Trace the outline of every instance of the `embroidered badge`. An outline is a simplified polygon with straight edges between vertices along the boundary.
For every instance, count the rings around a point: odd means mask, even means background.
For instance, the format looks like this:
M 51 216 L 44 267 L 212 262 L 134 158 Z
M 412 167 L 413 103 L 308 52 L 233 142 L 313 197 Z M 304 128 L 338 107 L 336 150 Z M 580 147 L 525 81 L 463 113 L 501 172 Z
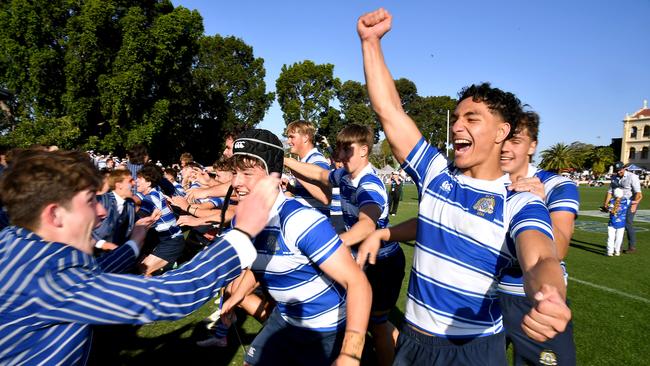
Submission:
M 557 358 L 556 354 L 551 350 L 545 349 L 540 354 L 539 363 L 543 365 L 547 365 L 552 366 L 558 365 Z
M 494 196 L 486 196 L 481 198 L 474 204 L 473 209 L 477 211 L 478 215 L 483 216 L 487 214 L 493 214 L 496 203 Z

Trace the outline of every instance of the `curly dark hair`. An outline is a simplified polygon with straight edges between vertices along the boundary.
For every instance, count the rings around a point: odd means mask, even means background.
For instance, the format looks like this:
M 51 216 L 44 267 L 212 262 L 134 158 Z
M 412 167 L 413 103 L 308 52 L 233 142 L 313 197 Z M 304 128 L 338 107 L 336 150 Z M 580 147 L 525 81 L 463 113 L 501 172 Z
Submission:
M 493 88 L 490 83 L 485 82 L 480 84 L 473 84 L 462 89 L 458 94 L 458 102 L 471 97 L 473 101 L 478 103 L 481 102 L 485 103 L 493 114 L 498 114 L 505 122 L 510 124 L 510 132 L 508 138 L 511 138 L 517 129 L 518 125 L 523 113 L 523 107 L 521 101 L 513 94 L 497 88 Z
M 159 186 L 162 179 L 162 174 L 160 168 L 152 164 L 146 164 L 142 169 L 138 171 L 137 176 L 145 179 L 146 181 L 151 183 L 152 187 Z

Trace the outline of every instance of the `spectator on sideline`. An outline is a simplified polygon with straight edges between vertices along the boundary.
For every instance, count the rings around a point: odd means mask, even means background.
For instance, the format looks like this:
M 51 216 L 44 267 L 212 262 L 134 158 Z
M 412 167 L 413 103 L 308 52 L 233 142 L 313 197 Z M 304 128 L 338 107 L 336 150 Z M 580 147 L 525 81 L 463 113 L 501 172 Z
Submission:
M 628 249 L 623 251 L 623 253 L 630 254 L 636 253 L 636 232 L 633 225 L 633 220 L 639 204 L 642 198 L 642 194 L 639 177 L 635 174 L 626 170 L 627 167 L 620 161 L 614 163 L 614 169 L 615 173 L 612 177 L 610 187 L 607 192 L 603 205 L 606 208 L 610 201 L 614 189 L 619 188 L 623 188 L 623 197 L 631 201 L 626 213 L 626 220 L 625 229 L 627 233 L 628 243 Z
M 142 219 L 137 223 L 128 242 L 99 259 L 92 258 L 91 231 L 105 211 L 94 197 L 102 179 L 85 154 L 76 152 L 55 152 L 29 151 L 16 158 L 16 163 L 7 169 L 0 183 L 0 192 L 11 217 L 12 225 L 0 232 L 0 281 L 3 289 L 0 293 L 0 364 L 51 364 L 82 365 L 87 360 L 90 350 L 93 325 L 110 324 L 142 324 L 160 320 L 177 320 L 191 313 L 216 294 L 219 289 L 235 278 L 254 261 L 256 254 L 248 237 L 257 234 L 264 226 L 273 202 L 272 192 L 278 188 L 279 180 L 270 178 L 259 183 L 250 195 L 251 203 L 239 205 L 240 219 L 234 229 L 183 267 L 156 278 L 117 273 L 132 268 L 138 255 L 147 226 L 155 221 L 156 216 Z
M 607 206 L 610 216 L 608 225 L 607 251 L 606 256 L 619 256 L 625 230 L 626 216 L 627 211 L 630 204 L 630 199 L 624 197 L 624 193 L 622 188 L 615 188 L 613 192 L 613 196 L 610 200 Z
M 403 186 L 403 181 L 398 172 L 392 172 L 390 178 L 390 186 L 389 188 L 390 192 L 388 196 L 389 205 L 389 209 L 391 216 L 395 216 L 397 212 L 399 206 L 399 202 L 401 198 Z

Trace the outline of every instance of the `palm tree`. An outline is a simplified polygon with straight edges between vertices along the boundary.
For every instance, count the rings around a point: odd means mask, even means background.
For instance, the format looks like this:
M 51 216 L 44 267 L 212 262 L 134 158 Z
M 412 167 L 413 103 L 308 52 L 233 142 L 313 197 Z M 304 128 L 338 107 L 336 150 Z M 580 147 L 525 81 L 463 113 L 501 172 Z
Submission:
M 540 164 L 541 169 L 558 172 L 572 168 L 577 168 L 576 157 L 575 151 L 570 146 L 563 143 L 557 143 L 547 149 L 542 151 L 541 154 L 542 160 Z

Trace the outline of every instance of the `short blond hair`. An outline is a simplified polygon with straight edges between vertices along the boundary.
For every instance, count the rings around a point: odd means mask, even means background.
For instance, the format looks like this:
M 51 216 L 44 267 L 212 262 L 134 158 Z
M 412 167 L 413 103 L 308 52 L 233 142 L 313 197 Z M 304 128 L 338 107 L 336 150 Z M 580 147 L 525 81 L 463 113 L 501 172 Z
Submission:
M 314 138 L 316 133 L 316 129 L 314 125 L 307 121 L 301 120 L 297 120 L 288 124 L 285 132 L 288 136 L 289 133 L 297 133 L 308 136 L 311 143 L 314 144 Z

